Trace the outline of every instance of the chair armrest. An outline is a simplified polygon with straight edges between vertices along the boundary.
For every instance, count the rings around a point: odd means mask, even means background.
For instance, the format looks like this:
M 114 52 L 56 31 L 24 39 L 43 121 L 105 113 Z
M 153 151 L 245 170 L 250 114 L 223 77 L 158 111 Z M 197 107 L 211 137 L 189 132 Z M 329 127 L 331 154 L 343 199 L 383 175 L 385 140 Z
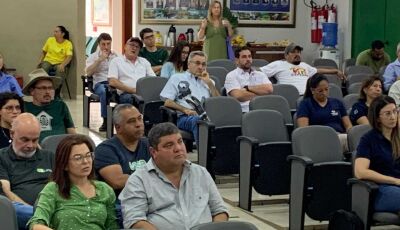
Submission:
M 107 85 L 106 96 L 107 94 L 107 100 L 108 104 L 110 102 L 118 102 L 118 98 L 119 96 L 117 92 L 117 89 L 109 85 Z
M 370 192 L 377 190 L 379 187 L 376 183 L 371 181 L 358 179 L 356 178 L 351 178 L 346 182 L 351 186 L 356 184 L 361 186 L 368 190 Z
M 215 129 L 215 124 L 209 121 L 202 120 L 198 120 L 197 123 L 199 126 L 205 126 L 209 128 L 207 129 Z
M 160 109 L 162 116 L 163 121 L 166 122 L 171 122 L 175 124 L 177 123 L 177 111 L 173 109 L 169 108 L 165 106 L 161 106 Z
M 308 167 L 308 166 L 312 166 L 314 164 L 312 160 L 311 159 L 311 158 L 304 156 L 295 155 L 291 155 L 287 157 L 287 160 L 290 161 L 297 161 L 303 164 Z
M 259 145 L 259 140 L 253 137 L 243 136 L 238 136 L 236 139 L 237 142 L 243 142 L 241 141 L 248 142 L 253 146 L 258 145 Z
M 132 94 L 132 95 L 134 102 L 135 105 L 140 106 L 144 104 L 144 100 L 142 96 L 136 94 Z

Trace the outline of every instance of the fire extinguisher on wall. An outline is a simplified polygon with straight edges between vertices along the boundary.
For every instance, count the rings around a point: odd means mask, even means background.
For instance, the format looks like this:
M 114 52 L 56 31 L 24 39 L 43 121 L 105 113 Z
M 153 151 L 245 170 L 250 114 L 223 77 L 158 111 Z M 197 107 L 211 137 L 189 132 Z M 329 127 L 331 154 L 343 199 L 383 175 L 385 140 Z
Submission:
M 328 22 L 331 23 L 336 23 L 337 21 L 337 9 L 334 4 L 332 4 L 329 10 L 328 15 Z
M 317 39 L 318 43 L 320 43 L 322 39 L 322 24 L 326 22 L 327 22 L 328 16 L 328 5 L 323 5 L 325 6 L 320 7 L 318 11 L 318 20 L 317 35 Z
M 314 43 L 319 43 L 318 38 L 318 31 L 317 33 L 318 25 L 318 10 L 316 6 L 314 6 L 312 7 L 311 16 L 311 42 Z

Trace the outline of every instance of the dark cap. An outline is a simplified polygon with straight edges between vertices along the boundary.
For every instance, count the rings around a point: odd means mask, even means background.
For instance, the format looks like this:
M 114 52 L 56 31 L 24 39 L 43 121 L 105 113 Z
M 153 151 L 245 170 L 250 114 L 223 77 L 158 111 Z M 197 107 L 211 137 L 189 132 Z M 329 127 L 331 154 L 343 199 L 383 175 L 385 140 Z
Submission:
M 302 51 L 303 49 L 302 47 L 294 43 L 292 43 L 288 45 L 285 49 L 285 55 L 287 55 L 289 53 L 294 52 L 292 51 L 297 50 Z
M 143 46 L 143 43 L 140 38 L 136 37 L 131 37 L 131 38 L 127 40 L 126 44 L 131 44 L 129 43 L 136 42 L 138 45 L 139 43 L 140 48 L 144 47 Z

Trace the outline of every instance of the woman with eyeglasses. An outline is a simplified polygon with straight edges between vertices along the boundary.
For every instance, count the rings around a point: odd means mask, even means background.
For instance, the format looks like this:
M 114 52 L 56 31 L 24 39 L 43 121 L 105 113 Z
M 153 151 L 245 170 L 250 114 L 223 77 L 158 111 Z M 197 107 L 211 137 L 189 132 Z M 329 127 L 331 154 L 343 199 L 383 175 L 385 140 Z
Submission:
M 23 94 L 20 86 L 15 78 L 7 73 L 6 68 L 4 64 L 4 58 L 2 54 L 0 52 L 0 92 L 12 92 L 17 94 L 21 97 L 25 96 Z
M 349 116 L 351 121 L 353 125 L 364 124 L 369 124 L 367 116 L 368 114 L 368 109 L 373 99 L 381 95 L 382 95 L 382 89 L 383 83 L 379 76 L 373 75 L 363 81 L 361 86 L 359 100 L 353 105 Z
M 332 127 L 337 132 L 344 152 L 348 149 L 347 144 L 347 132 L 352 126 L 343 102 L 335 98 L 329 97 L 329 82 L 325 76 L 317 73 L 308 79 L 304 96 L 297 110 L 297 123 L 299 127 L 303 127 L 311 125 L 319 125 Z
M 0 148 L 3 148 L 9 146 L 11 142 L 10 131 L 11 125 L 14 119 L 20 114 L 21 114 L 23 105 L 23 101 L 21 97 L 15 93 L 7 92 L 3 93 L 0 93 L 0 130 L 1 128 L 0 135 Z
M 178 73 L 180 73 L 186 71 L 188 67 L 188 58 L 190 51 L 190 47 L 187 41 L 181 41 L 177 43 L 177 44 L 173 49 L 166 63 L 163 64 L 160 75 L 161 77 L 170 78 L 173 74 Z
M 372 129 L 361 138 L 357 150 L 356 159 L 354 165 L 355 176 L 359 179 L 368 180 L 378 183 L 379 187 L 375 200 L 374 211 L 385 212 L 392 212 L 399 213 L 400 209 L 400 145 L 399 122 L 399 112 L 394 99 L 388 96 L 379 96 L 373 100 L 369 108 L 368 115 L 368 119 Z
M 51 176 L 51 180 L 40 193 L 35 211 L 33 216 L 28 223 L 31 230 L 66 229 L 119 229 L 116 219 L 115 204 L 116 197 L 112 188 L 105 183 L 94 180 L 93 159 L 93 149 L 90 142 L 86 136 L 76 134 L 67 137 L 60 142 L 57 148 L 55 159 L 56 164 Z

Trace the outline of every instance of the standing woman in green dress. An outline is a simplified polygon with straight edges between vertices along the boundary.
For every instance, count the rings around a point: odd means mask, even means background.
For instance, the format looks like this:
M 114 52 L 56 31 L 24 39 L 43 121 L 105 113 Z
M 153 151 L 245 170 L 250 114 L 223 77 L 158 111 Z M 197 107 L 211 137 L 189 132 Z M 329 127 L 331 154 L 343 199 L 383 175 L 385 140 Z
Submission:
M 227 59 L 227 55 L 226 38 L 228 35 L 231 36 L 233 35 L 233 30 L 231 25 L 228 20 L 222 20 L 222 6 L 220 2 L 216 0 L 213 0 L 209 6 L 208 14 L 208 18 L 202 20 L 198 34 L 198 38 L 202 40 L 204 39 L 203 51 L 208 55 L 208 61 L 218 59 Z

